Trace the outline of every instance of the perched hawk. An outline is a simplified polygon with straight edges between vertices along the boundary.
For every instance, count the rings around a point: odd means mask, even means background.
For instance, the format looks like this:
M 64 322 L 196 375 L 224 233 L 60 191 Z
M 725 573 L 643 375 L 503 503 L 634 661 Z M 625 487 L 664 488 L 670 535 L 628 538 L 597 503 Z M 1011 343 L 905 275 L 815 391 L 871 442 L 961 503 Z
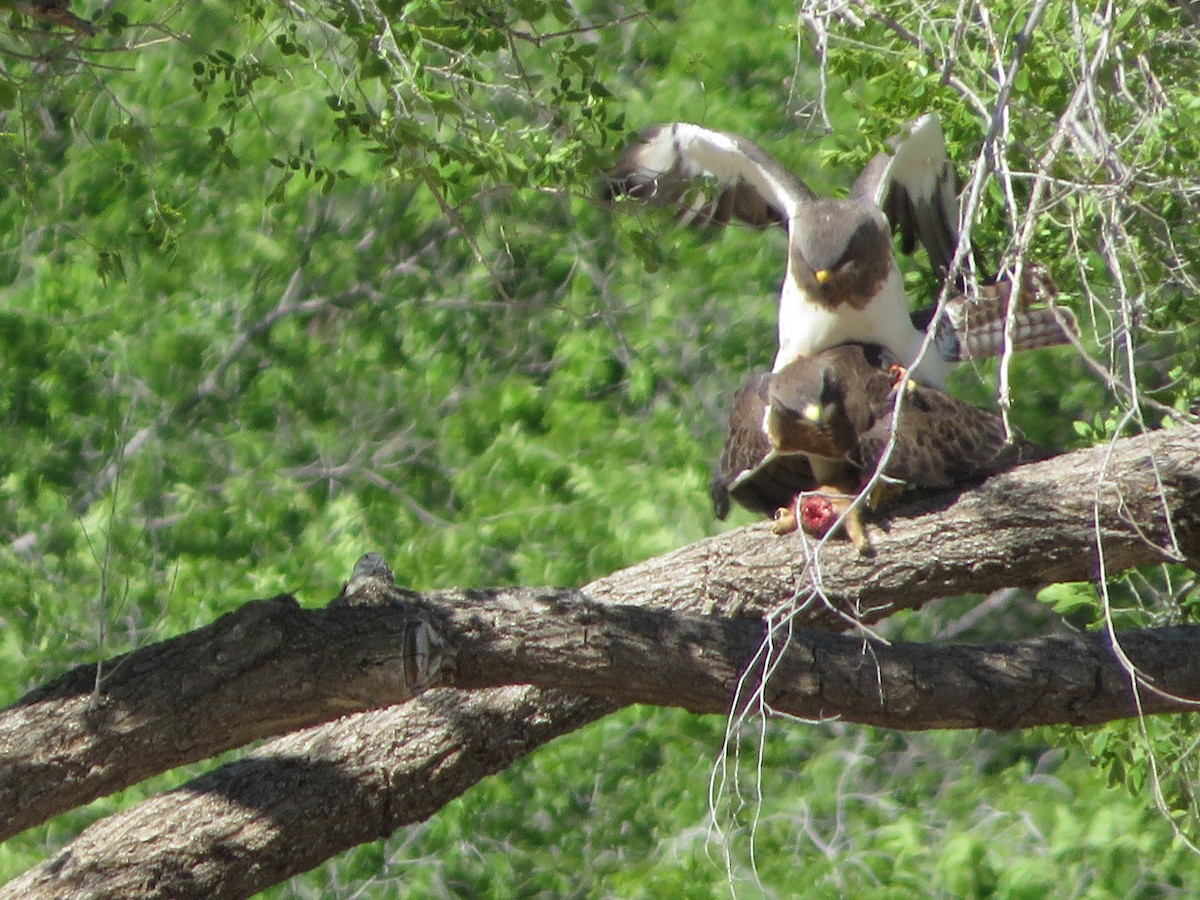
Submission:
M 836 469 L 847 466 L 863 477 L 871 475 L 879 464 L 895 430 L 895 445 L 881 471 L 885 477 L 917 486 L 936 488 L 984 477 L 1045 455 L 1017 432 L 1007 441 L 1001 416 L 953 397 L 944 391 L 908 380 L 897 360 L 881 347 L 847 344 L 795 360 L 771 376 L 765 425 L 771 445 L 782 452 L 803 452 L 809 456 L 817 479 L 831 478 L 826 462 Z M 897 422 L 894 414 L 897 390 L 905 391 Z
M 910 254 L 920 241 L 938 273 L 946 274 L 959 238 L 959 209 L 954 172 L 948 159 L 939 119 L 930 113 L 915 123 L 906 139 L 894 141 L 894 152 L 877 154 L 857 179 L 848 199 L 822 199 L 758 145 L 737 135 L 680 122 L 652 127 L 622 153 L 607 178 L 606 197 L 628 196 L 651 204 L 676 207 L 679 219 L 690 225 L 725 225 L 735 218 L 759 228 L 777 224 L 788 232 L 788 254 L 778 316 L 779 347 L 772 370 L 777 372 L 794 360 L 849 341 L 883 345 L 907 367 L 916 358 L 933 310 L 911 316 L 893 249 L 891 230 L 899 231 L 903 251 Z M 965 310 L 971 302 L 960 296 L 958 309 L 935 325 L 935 346 L 912 375 L 921 382 L 941 386 L 953 363 L 965 358 L 999 354 L 1003 346 L 1003 312 Z M 1047 309 L 1022 309 L 1019 300 L 1014 344 L 1018 350 L 1064 342 L 1068 331 L 1077 331 L 1069 313 Z M 1002 323 L 988 335 L 975 335 L 968 329 L 969 318 Z M 1012 289 L 999 282 L 994 293 L 1006 301 Z M 1030 294 L 1023 283 L 1018 298 Z M 705 193 L 705 180 L 716 189 Z
M 1000 416 L 957 399 L 939 389 L 913 382 L 888 349 L 876 345 L 846 344 L 795 359 L 774 373 L 755 376 L 739 392 L 730 418 L 724 451 L 711 486 L 715 513 L 723 519 L 731 499 L 756 512 L 769 514 L 792 505 L 800 493 L 815 492 L 852 497 L 879 466 L 895 429 L 895 444 L 881 471 L 888 480 L 932 489 L 975 480 L 1048 455 L 1017 432 L 1007 442 Z M 820 533 L 819 504 L 799 509 L 798 515 Z M 840 509 L 835 502 L 825 507 L 829 524 Z M 895 415 L 896 391 L 905 391 L 898 420 Z

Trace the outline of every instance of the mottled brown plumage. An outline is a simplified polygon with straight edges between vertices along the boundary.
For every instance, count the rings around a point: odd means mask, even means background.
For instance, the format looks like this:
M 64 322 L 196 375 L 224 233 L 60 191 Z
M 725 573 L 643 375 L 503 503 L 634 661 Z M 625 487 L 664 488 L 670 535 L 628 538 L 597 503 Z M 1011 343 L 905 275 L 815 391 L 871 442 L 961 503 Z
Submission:
M 728 515 L 731 500 L 756 513 L 771 516 L 781 507 L 788 506 L 799 491 L 811 490 L 817 486 L 808 457 L 802 453 L 777 453 L 773 451 L 763 427 L 771 373 L 762 373 L 749 380 L 735 395 L 729 419 L 724 449 L 710 485 L 714 513 L 722 520 Z
M 910 380 L 888 351 L 875 345 L 846 344 L 796 360 L 776 373 L 756 375 L 738 392 L 730 418 L 724 450 L 712 483 L 714 509 L 723 519 L 731 500 L 767 516 L 791 504 L 799 493 L 823 489 L 852 493 L 873 475 L 891 440 L 897 392 L 903 390 L 895 446 L 882 470 L 888 479 L 920 487 L 937 488 L 981 478 L 1048 455 L 1017 432 L 1006 442 L 1002 421 L 996 414 Z
M 895 421 L 895 446 L 881 470 L 885 477 L 917 486 L 936 488 L 984 477 L 1047 455 L 1017 432 L 1007 441 L 1000 416 L 908 379 L 891 355 L 879 347 L 850 344 L 797 360 L 774 375 L 769 388 L 769 412 L 766 419 L 771 445 L 786 452 L 804 452 L 810 456 L 818 479 L 823 479 L 824 460 L 852 466 L 864 480 L 874 473 L 890 443 Z M 896 420 L 897 391 L 904 394 Z

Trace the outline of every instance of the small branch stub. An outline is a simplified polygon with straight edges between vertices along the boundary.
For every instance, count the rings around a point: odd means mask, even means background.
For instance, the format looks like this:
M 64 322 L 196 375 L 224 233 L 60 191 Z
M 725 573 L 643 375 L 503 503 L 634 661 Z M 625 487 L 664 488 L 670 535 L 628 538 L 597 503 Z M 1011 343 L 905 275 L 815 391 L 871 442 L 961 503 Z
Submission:
M 422 693 L 436 682 L 442 669 L 442 651 L 443 643 L 430 625 L 423 620 L 415 620 L 408 625 L 405 637 L 404 656 L 404 683 L 414 697 Z
M 420 595 L 396 585 L 393 571 L 381 555 L 371 552 L 360 557 L 341 593 L 330 605 L 367 606 L 389 606 L 412 610 Z M 443 670 L 445 643 L 426 619 L 413 617 L 406 624 L 403 654 L 403 681 L 409 699 L 422 693 L 435 683 Z

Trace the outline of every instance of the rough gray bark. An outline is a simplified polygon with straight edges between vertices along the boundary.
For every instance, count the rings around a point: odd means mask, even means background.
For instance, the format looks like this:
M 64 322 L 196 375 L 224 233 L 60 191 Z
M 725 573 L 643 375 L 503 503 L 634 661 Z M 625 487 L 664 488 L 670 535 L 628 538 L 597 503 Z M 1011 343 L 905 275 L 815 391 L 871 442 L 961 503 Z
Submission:
M 532 688 L 507 688 L 475 693 L 436 689 L 405 705 L 353 716 L 278 740 L 244 758 L 129 810 L 96 823 L 41 865 L 3 887 L 0 895 L 16 898 L 220 898 L 249 896 L 356 844 L 386 836 L 404 824 L 426 818 L 482 778 L 503 769 L 535 747 L 578 728 L 616 708 L 610 704 Z
M 448 642 L 451 661 L 444 674 L 462 687 L 526 680 L 604 692 L 608 700 L 588 700 L 535 688 L 430 692 L 403 706 L 357 715 L 283 739 L 190 785 L 96 824 L 46 863 L 7 886 L 6 896 L 243 896 L 317 863 L 340 850 L 427 817 L 453 796 L 545 742 L 636 698 L 724 711 L 738 661 L 751 653 L 764 626 L 755 621 L 688 622 L 649 611 L 591 609 L 569 593 L 515 592 L 432 595 L 431 601 L 466 600 L 459 623 L 425 611 Z M 0 718 L 0 803 L 64 808 L 171 765 L 241 743 L 253 733 L 278 733 L 349 710 L 406 699 L 401 673 L 411 632 L 395 609 L 320 610 L 295 629 L 280 623 L 304 613 L 279 602 L 257 604 L 197 633 L 112 663 L 92 713 L 93 670 L 81 670 L 27 697 Z M 874 618 L 951 593 L 1095 578 L 1099 569 L 1092 518 L 1096 500 L 1107 571 L 1168 559 L 1200 560 L 1200 439 L 1181 430 L 1121 441 L 1112 449 L 1082 451 L 1000 477 L 962 495 L 927 498 L 889 521 L 872 560 L 843 545 L 828 545 L 821 554 L 823 595 L 834 605 Z M 773 681 L 767 699 L 781 708 L 845 714 L 896 727 L 1011 727 L 1045 721 L 1096 721 L 1129 714 L 1129 684 L 1100 638 L 1015 644 L 1002 648 L 874 648 L 879 667 L 864 668 L 859 640 L 810 635 L 789 660 L 796 674 Z M 601 580 L 583 590 L 594 601 L 756 617 L 809 598 L 812 557 L 802 537 L 776 538 L 759 526 L 694 545 Z M 1128 635 L 1130 654 L 1179 693 L 1200 694 L 1187 678 L 1198 635 L 1180 630 Z M 155 653 L 177 666 L 189 640 L 205 658 L 174 693 L 156 694 L 147 667 Z M 339 616 L 356 627 L 326 642 L 340 654 L 340 673 L 303 636 L 321 636 Z M 821 602 L 808 602 L 792 623 L 825 628 L 846 627 Z M 515 611 L 530 614 L 508 652 L 486 656 Z M 61 788 L 32 797 L 24 780 L 56 772 Z M 280 693 L 279 705 L 259 706 L 265 689 Z M 44 728 L 32 754 L 21 738 Z

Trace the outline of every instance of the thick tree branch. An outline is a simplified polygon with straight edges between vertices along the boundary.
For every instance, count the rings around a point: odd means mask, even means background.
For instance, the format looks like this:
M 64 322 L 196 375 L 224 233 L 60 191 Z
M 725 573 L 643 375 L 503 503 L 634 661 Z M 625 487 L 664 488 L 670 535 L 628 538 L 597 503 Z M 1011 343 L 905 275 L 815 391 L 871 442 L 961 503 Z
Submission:
M 614 704 L 533 688 L 506 688 L 472 693 L 435 689 L 405 705 L 352 716 L 278 740 L 181 788 L 95 823 L 49 860 L 0 888 L 0 898 L 109 898 L 158 897 L 172 900 L 246 897 L 360 843 L 387 836 L 401 826 L 427 818 L 474 783 L 509 766 L 536 747 L 615 711 Z
M 844 540 L 822 547 L 818 573 L 810 540 L 799 534 L 771 540 L 766 524 L 701 541 L 618 574 L 605 599 L 637 606 L 647 602 L 685 612 L 758 615 L 776 609 L 785 598 L 808 599 L 815 582 L 833 606 L 872 621 L 936 598 L 969 592 L 984 593 L 1006 587 L 1038 588 L 1052 583 L 1099 580 L 1098 536 L 1109 575 L 1134 567 L 1164 561 L 1183 561 L 1200 570 L 1200 428 L 1184 427 L 1132 437 L 1070 453 L 997 476 L 971 490 L 924 495 L 874 517 L 874 557 L 862 557 Z M 847 627 L 824 603 L 808 603 L 798 618 L 807 627 Z
M 359 715 L 278 741 L 265 750 L 93 826 L 56 859 L 6 888 L 14 896 L 57 896 L 80 888 L 106 896 L 126 896 L 151 868 L 161 896 L 245 896 L 344 849 L 431 815 L 463 789 L 514 761 L 531 743 L 540 744 L 617 708 L 611 700 L 584 700 L 554 691 L 524 688 L 475 692 L 435 690 L 402 707 Z M 796 636 L 768 686 L 766 699 L 774 708 L 814 718 L 841 713 L 856 720 L 901 727 L 1015 727 L 1061 721 L 1094 722 L 1134 713 L 1129 679 L 1102 634 L 1046 639 L 993 647 L 876 646 L 864 655 L 862 641 L 812 631 Z M 672 614 L 558 599 L 547 614 L 544 599 L 502 598 L 445 617 L 465 625 L 455 642 L 465 659 L 491 662 L 474 666 L 467 683 L 492 684 L 525 664 L 542 679 L 602 691 L 624 701 L 677 701 L 681 693 L 695 712 L 726 713 L 739 659 L 757 648 L 763 629 L 748 620 L 681 618 Z M 1121 646 L 1161 689 L 1200 695 L 1200 628 L 1126 632 Z M 1188 708 L 1146 690 L 1141 697 L 1147 711 Z M 534 647 L 521 646 L 548 617 L 558 634 Z M 229 858 L 255 860 L 242 879 L 229 870 Z M 295 619 L 309 614 L 275 600 L 269 605 Z M 563 636 L 588 665 L 572 663 Z M 648 641 L 660 651 L 653 665 L 646 665 Z M 359 672 L 354 678 L 370 684 L 374 674 Z M 412 611 L 391 610 L 396 619 L 412 616 Z
M 725 711 L 732 681 L 763 633 L 760 623 L 687 620 L 641 610 L 605 610 L 563 593 L 515 591 L 431 596 L 440 605 L 459 597 L 449 613 L 423 612 L 449 643 L 448 678 L 472 687 L 525 679 L 607 695 L 609 701 L 584 701 L 530 688 L 475 693 L 434 691 L 403 707 L 355 716 L 278 742 L 260 753 L 93 827 L 53 860 L 11 885 L 9 890 L 64 890 L 76 874 L 92 883 L 99 867 L 113 876 L 113 891 L 124 891 L 139 873 L 121 866 L 120 834 L 139 834 L 138 859 L 158 872 L 177 869 L 179 877 L 159 881 L 164 896 L 240 896 L 263 871 L 276 881 L 343 849 L 427 816 L 481 777 L 626 701 L 651 700 L 706 711 Z M 37 810 L 30 821 L 181 762 L 341 713 L 406 699 L 404 655 L 413 631 L 395 610 L 332 609 L 303 612 L 277 602 L 254 604 L 192 635 L 129 655 L 111 666 L 98 699 L 89 697 L 95 671 L 81 670 L 27 697 L 0 718 L 0 808 Z M 840 605 L 904 608 L 943 594 L 1016 583 L 1029 586 L 1095 577 L 1091 501 L 1099 494 L 1101 533 L 1110 570 L 1172 557 L 1156 480 L 1161 480 L 1179 551 L 1195 560 L 1200 539 L 1200 444 L 1192 433 L 1176 432 L 1117 442 L 1103 478 L 1096 478 L 1102 450 L 1082 451 L 996 479 L 958 498 L 926 499 L 920 509 L 942 508 L 937 518 L 893 517 L 872 561 L 858 558 L 849 547 L 830 545 L 822 552 L 825 594 Z M 1073 647 L 1044 642 L 989 649 L 941 648 L 936 657 L 923 649 L 875 648 L 875 662 L 865 667 L 860 641 L 808 635 L 788 659 L 796 674 L 773 679 L 767 702 L 809 716 L 838 713 L 898 727 L 1012 727 L 1046 721 L 1098 721 L 1130 713 L 1128 681 L 1095 637 Z M 594 600 L 759 616 L 804 587 L 807 568 L 802 538 L 778 539 L 756 526 L 701 543 L 601 580 L 584 590 Z M 1197 636 L 1183 631 L 1130 636 L 1129 652 L 1140 665 L 1144 640 L 1162 655 Z M 357 805 L 353 816 L 281 818 L 270 812 L 279 804 Z M 197 874 L 196 859 L 231 852 L 254 871 Z M 995 702 L 1019 693 L 1017 673 L 1038 683 L 1025 709 Z M 502 653 L 511 616 L 524 609 L 524 642 Z M 815 603 L 800 618 L 823 628 L 845 624 Z M 164 663 L 189 673 L 188 684 L 157 691 L 173 681 L 151 674 Z M 264 842 L 247 856 L 229 835 L 248 837 L 258 829 Z M 432 768 L 443 786 L 414 803 Z M 949 520 L 963 529 L 952 541 L 938 540 Z M 467 758 L 453 750 L 476 741 L 486 745 Z M 1195 697 L 1195 686 L 1176 680 L 1170 688 Z M 1147 671 L 1163 679 L 1179 673 L 1150 664 Z M 278 761 L 304 747 L 303 765 Z M 190 837 L 186 848 L 169 837 L 175 827 Z M 51 772 L 59 786 L 36 793 Z M 190 823 L 185 806 L 209 824 Z M 298 821 L 336 834 L 322 837 Z M 489 745 L 488 733 L 508 736 Z M 150 826 L 163 831 L 148 843 Z

